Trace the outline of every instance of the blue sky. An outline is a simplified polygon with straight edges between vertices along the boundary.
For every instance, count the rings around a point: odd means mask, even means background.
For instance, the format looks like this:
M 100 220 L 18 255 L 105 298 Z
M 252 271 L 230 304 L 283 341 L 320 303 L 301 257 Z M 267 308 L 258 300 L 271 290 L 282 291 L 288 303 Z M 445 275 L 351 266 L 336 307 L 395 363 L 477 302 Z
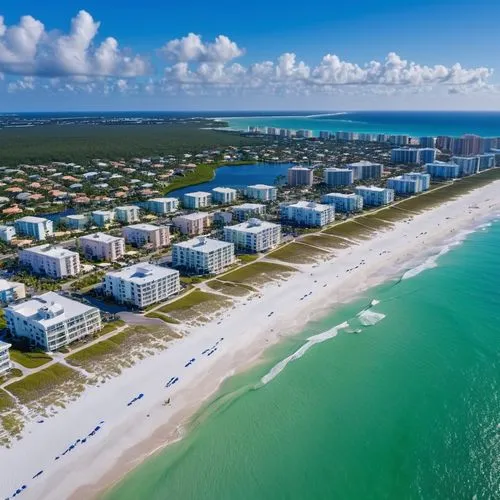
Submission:
M 170 110 L 307 109 L 326 110 L 349 109 L 500 109 L 498 54 L 500 43 L 500 2 L 493 0 L 442 0 L 411 2 L 349 1 L 284 2 L 256 0 L 246 3 L 223 0 L 212 2 L 193 0 L 184 3 L 153 0 L 138 2 L 110 0 L 63 1 L 3 0 L 0 15 L 0 111 L 59 110 Z

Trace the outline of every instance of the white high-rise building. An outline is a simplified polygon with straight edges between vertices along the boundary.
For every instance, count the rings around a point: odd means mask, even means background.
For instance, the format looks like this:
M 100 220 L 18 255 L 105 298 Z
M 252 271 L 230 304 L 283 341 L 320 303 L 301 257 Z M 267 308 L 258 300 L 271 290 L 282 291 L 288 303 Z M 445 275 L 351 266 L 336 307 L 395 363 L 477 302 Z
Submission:
M 185 208 L 192 209 L 197 209 L 207 207 L 211 205 L 211 194 L 207 192 L 197 191 L 199 192 L 186 193 L 183 197 L 183 204 Z
M 140 221 L 140 211 L 139 207 L 135 206 L 121 206 L 115 208 L 115 216 L 117 220 L 123 223 L 130 224 Z
M 328 205 L 318 204 L 314 202 L 302 201 L 290 204 L 281 204 L 280 209 L 280 217 L 283 222 L 301 226 L 316 227 L 321 227 L 330 223 L 334 220 L 334 215 L 335 211 L 333 205 Z
M 19 260 L 21 265 L 29 266 L 34 274 L 45 275 L 55 279 L 59 279 L 78 275 L 81 271 L 79 254 L 61 247 L 47 244 L 25 249 L 19 252 Z
M 375 186 L 360 186 L 355 188 L 356 193 L 363 198 L 363 202 L 364 206 L 381 206 L 386 205 L 394 201 L 394 189 L 383 188 Z
M 146 263 L 140 263 L 122 269 L 118 271 L 113 271 L 109 272 L 105 275 L 103 288 L 105 294 L 112 297 L 119 303 L 128 304 L 133 305 L 141 309 L 146 307 L 152 304 L 166 300 L 180 292 L 180 276 L 178 271 Z
M 0 225 L 0 240 L 6 242 L 6 243 L 10 243 L 15 236 L 16 234 L 15 227 L 13 226 L 4 225 Z
M 10 344 L 0 341 L 0 377 L 4 376 L 10 369 L 11 365 L 9 353 L 9 349 L 11 346 Z
M 233 226 L 228 226 L 224 228 L 224 239 L 228 242 L 233 243 L 236 249 L 243 250 L 249 252 L 260 252 L 268 250 L 277 246 L 281 240 L 281 226 L 277 224 L 272 223 L 258 219 L 252 219 Z
M 157 249 L 165 247 L 170 244 L 170 239 L 169 228 L 166 226 L 157 226 L 150 224 L 143 223 L 124 227 L 122 232 L 126 242 L 136 247 L 147 247 L 153 249 Z
M 33 238 L 39 241 L 43 241 L 48 237 L 53 235 L 53 222 L 45 218 L 29 216 L 26 216 L 14 222 L 16 234 Z
M 147 206 L 148 210 L 156 214 L 160 215 L 164 215 L 172 213 L 178 211 L 179 203 L 178 198 L 168 197 L 166 198 L 157 198 L 151 199 L 147 201 Z
M 227 205 L 233 203 L 237 198 L 237 190 L 232 188 L 221 187 L 217 187 L 212 190 L 212 201 L 215 203 Z
M 402 178 L 413 179 L 419 179 L 421 183 L 422 189 L 422 191 L 427 191 L 430 187 L 430 181 L 431 177 L 430 174 L 421 172 L 411 172 L 403 174 Z
M 172 248 L 172 263 L 173 267 L 178 267 L 201 274 L 215 274 L 222 271 L 234 262 L 234 244 L 204 237 L 199 237 L 187 241 L 174 244 Z
M 345 168 L 326 168 L 324 171 L 324 181 L 328 186 L 333 187 L 339 187 L 348 186 L 354 183 L 354 171 L 351 169 Z
M 113 222 L 115 218 L 115 212 L 110 210 L 98 210 L 92 212 L 92 219 L 94 224 L 99 227 L 104 227 Z
M 267 202 L 269 201 L 273 201 L 277 199 L 277 187 L 261 184 L 257 184 L 255 185 L 251 185 L 246 188 L 246 194 L 248 198 L 255 199 L 261 201 Z
M 345 165 L 345 168 L 352 170 L 354 174 L 354 180 L 380 179 L 383 173 L 383 165 L 378 163 L 374 163 L 369 161 L 359 161 Z
M 427 171 L 431 176 L 432 178 L 453 179 L 458 177 L 460 173 L 460 166 L 454 163 L 449 163 L 437 161 L 436 162 L 427 164 L 426 167 Z
M 419 149 L 415 148 L 396 148 L 391 150 L 391 162 L 399 164 L 415 164 L 419 163 Z
M 363 198 L 360 196 L 355 194 L 333 193 L 322 195 L 321 202 L 327 204 L 332 204 L 335 208 L 335 212 L 344 213 L 352 213 L 362 211 L 363 207 Z
M 247 220 L 251 218 L 257 218 L 265 214 L 266 207 L 262 204 L 250 203 L 246 203 L 232 207 L 232 212 L 236 220 L 240 222 Z
M 103 260 L 113 262 L 122 258 L 125 253 L 125 242 L 124 238 L 114 236 L 100 232 L 80 237 L 79 242 L 82 250 L 86 258 L 92 260 Z
M 292 167 L 287 170 L 288 177 L 288 185 L 293 186 L 312 186 L 313 182 L 313 170 L 309 168 L 297 166 Z
M 5 316 L 8 328 L 15 337 L 27 339 L 35 347 L 47 351 L 53 351 L 82 338 L 98 332 L 101 328 L 101 318 L 99 309 L 84 304 L 62 296 L 54 292 L 48 292 L 21 303 L 12 305 L 5 309 Z
M 406 178 L 403 176 L 397 176 L 388 179 L 387 183 L 387 187 L 394 190 L 395 194 L 400 195 L 410 195 L 420 193 L 423 189 L 422 184 L 422 180 L 419 178 Z

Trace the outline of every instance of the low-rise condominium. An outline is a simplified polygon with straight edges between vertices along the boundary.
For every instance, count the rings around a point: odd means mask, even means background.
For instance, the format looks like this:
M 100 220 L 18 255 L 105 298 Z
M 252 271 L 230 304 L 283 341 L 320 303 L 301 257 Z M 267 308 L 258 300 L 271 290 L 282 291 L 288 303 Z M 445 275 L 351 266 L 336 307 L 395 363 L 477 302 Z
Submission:
M 97 333 L 102 328 L 100 311 L 96 308 L 62 296 L 54 292 L 48 292 L 24 302 L 8 306 L 5 310 L 5 318 L 9 329 L 14 336 L 20 339 L 27 339 L 31 346 L 46 351 L 54 351 L 80 339 Z
M 232 188 L 222 187 L 217 187 L 212 190 L 211 196 L 214 203 L 221 204 L 225 205 L 230 204 L 235 202 L 237 198 L 237 190 Z
M 0 225 L 0 240 L 9 244 L 16 235 L 16 231 L 14 226 L 4 225 Z
M 79 242 L 81 248 L 86 258 L 90 260 L 102 260 L 112 262 L 123 258 L 125 251 L 125 242 L 124 238 L 114 236 L 100 232 L 80 237 Z
M 170 197 L 164 198 L 157 198 L 151 199 L 147 201 L 147 206 L 148 210 L 158 215 L 165 215 L 177 212 L 179 207 L 179 202 L 178 198 Z
M 186 193 L 183 197 L 183 204 L 185 208 L 192 209 L 198 209 L 210 206 L 211 204 L 211 194 L 208 192 L 197 191 L 199 192 Z
M 195 212 L 188 214 L 178 216 L 172 219 L 173 225 L 183 234 L 192 236 L 201 235 L 205 233 L 209 230 L 211 223 L 211 219 L 208 213 L 200 212 Z
M 333 187 L 341 187 L 350 186 L 354 181 L 354 172 L 352 169 L 344 168 L 326 168 L 324 171 L 324 181 L 328 186 Z
M 305 201 L 300 201 L 298 202 L 289 204 L 285 203 L 280 205 L 280 218 L 283 223 L 300 226 L 313 227 L 322 227 L 332 222 L 334 219 L 335 210 L 333 205 L 321 204 Z
M 321 202 L 326 204 L 333 205 L 335 209 L 335 212 L 344 213 L 351 213 L 358 212 L 362 211 L 363 207 L 363 198 L 356 194 L 332 193 L 322 195 Z
M 127 224 L 131 224 L 140 221 L 140 211 L 139 207 L 135 206 L 121 206 L 115 208 L 115 217 L 117 221 Z
M 143 247 L 154 249 L 164 248 L 170 244 L 170 237 L 169 228 L 166 226 L 158 226 L 144 223 L 124 227 L 122 233 L 125 239 L 125 242 L 138 248 Z
M 42 241 L 53 235 L 53 222 L 50 220 L 45 218 L 30 216 L 26 216 L 14 222 L 16 234 L 32 238 L 39 241 Z
M 234 262 L 234 244 L 204 237 L 199 237 L 187 241 L 174 244 L 172 248 L 172 263 L 173 267 L 182 268 L 198 274 L 216 274 L 222 271 Z
M 85 215 L 81 214 L 77 214 L 73 215 L 67 215 L 64 219 L 69 230 L 84 230 L 88 225 L 89 221 L 89 217 Z
M 491 152 L 493 153 L 484 153 L 479 155 L 479 171 L 482 171 L 494 167 L 496 163 L 496 157 L 495 153 Z
M 293 187 L 298 186 L 312 186 L 313 182 L 313 170 L 305 167 L 295 166 L 288 169 L 288 185 Z
M 254 199 L 265 202 L 274 201 L 277 199 L 277 187 L 261 184 L 257 184 L 246 187 L 246 196 L 251 199 Z
M 142 309 L 152 304 L 166 300 L 179 293 L 180 289 L 180 276 L 178 271 L 171 269 L 147 263 L 140 263 L 122 269 L 118 271 L 112 271 L 107 273 L 104 279 L 103 290 L 106 295 L 113 297 L 116 302 L 123 304 L 128 304 Z
M 0 303 L 4 305 L 25 298 L 26 295 L 25 286 L 23 283 L 9 281 L 4 279 L 0 279 Z
M 11 369 L 11 365 L 9 353 L 9 349 L 11 345 L 0 340 L 0 378 L 7 374 L 7 372 Z
M 20 264 L 29 267 L 34 274 L 47 276 L 56 279 L 60 279 L 78 275 L 81 270 L 79 254 L 64 248 L 47 244 L 35 247 L 24 249 L 19 252 L 19 258 Z
M 114 221 L 115 217 L 115 212 L 110 210 L 98 210 L 92 212 L 92 220 L 95 225 L 99 227 L 104 227 L 110 224 Z
M 397 176 L 388 179 L 387 186 L 389 189 L 393 189 L 396 195 L 411 195 L 419 193 L 423 191 L 421 179 L 405 177 L 403 176 Z
M 435 161 L 436 159 L 436 149 L 434 148 L 422 148 L 418 150 L 418 163 L 422 164 L 431 163 Z
M 359 161 L 345 165 L 345 168 L 349 169 L 353 171 L 355 181 L 359 180 L 378 179 L 382 178 L 383 170 L 383 165 L 379 163 L 375 163 L 368 161 Z
M 363 198 L 363 206 L 381 206 L 386 205 L 394 201 L 394 191 L 393 189 L 377 187 L 378 186 L 361 186 L 356 188 L 356 193 Z
M 251 218 L 258 218 L 264 215 L 267 207 L 263 204 L 249 203 L 246 203 L 232 207 L 232 212 L 235 219 L 240 222 L 247 220 Z
M 224 228 L 224 239 L 228 242 L 233 243 L 236 249 L 252 253 L 265 251 L 276 247 L 281 242 L 281 225 L 257 219 L 251 219 L 247 221 L 233 226 L 228 226 Z
M 432 178 L 449 179 L 453 179 L 459 177 L 460 171 L 460 167 L 455 163 L 449 163 L 437 161 L 436 162 L 427 164 L 426 167 L 427 173 L 429 173 Z
M 420 180 L 421 184 L 422 191 L 427 191 L 430 187 L 430 182 L 431 178 L 430 174 L 422 172 L 411 172 L 407 173 L 405 173 L 402 177 L 406 179 L 411 179 L 415 180 L 416 179 Z

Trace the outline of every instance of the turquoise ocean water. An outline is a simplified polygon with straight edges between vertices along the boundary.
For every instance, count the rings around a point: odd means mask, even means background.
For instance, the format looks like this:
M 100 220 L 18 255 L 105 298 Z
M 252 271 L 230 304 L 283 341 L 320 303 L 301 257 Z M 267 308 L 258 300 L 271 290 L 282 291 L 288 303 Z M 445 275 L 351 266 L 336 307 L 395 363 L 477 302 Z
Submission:
M 365 293 L 361 299 L 339 308 L 267 352 L 264 361 L 250 371 L 228 380 L 213 401 L 197 414 L 186 437 L 143 464 L 105 497 L 109 500 L 211 499 L 215 500 L 272 499 L 499 499 L 500 485 L 500 222 L 479 230 L 438 259 L 438 265 L 408 279 L 392 280 Z M 341 330 L 338 335 L 310 348 L 264 385 L 261 380 L 282 360 L 299 349 L 309 336 L 328 331 L 347 320 L 354 334 Z M 368 307 L 373 299 L 381 301 L 370 308 L 364 326 L 357 314 Z
M 416 137 L 430 135 L 434 136 L 441 135 L 458 136 L 467 133 L 472 133 L 487 137 L 493 137 L 500 136 L 500 112 L 434 112 L 426 111 L 422 112 L 414 111 L 358 111 L 356 112 L 346 112 L 289 116 L 278 115 L 242 116 L 222 119 L 228 122 L 231 128 L 246 130 L 248 126 L 271 126 L 290 129 L 312 129 L 316 134 L 320 131 L 348 131 L 368 133 L 406 134 Z

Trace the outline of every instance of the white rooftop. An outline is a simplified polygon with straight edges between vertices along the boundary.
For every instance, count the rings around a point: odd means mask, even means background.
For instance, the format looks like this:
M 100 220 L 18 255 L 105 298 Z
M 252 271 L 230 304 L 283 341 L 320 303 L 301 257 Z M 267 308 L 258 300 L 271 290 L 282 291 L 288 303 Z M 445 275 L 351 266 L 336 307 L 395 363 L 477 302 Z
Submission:
M 8 308 L 14 311 L 18 314 L 26 318 L 30 318 L 36 321 L 46 328 L 53 325 L 83 314 L 95 308 L 62 296 L 54 292 L 48 292 L 21 303 L 9 306 Z
M 193 192 L 184 194 L 184 196 L 195 197 L 203 197 L 210 196 L 210 194 L 209 192 L 197 191 L 198 192 Z
M 167 202 L 178 201 L 178 198 L 172 197 L 162 197 L 160 198 L 153 198 L 148 200 L 148 201 L 155 202 L 161 202 L 159 203 Z
M 0 279 L 0 291 L 10 290 L 11 289 L 21 284 L 21 283 L 16 282 L 12 282 L 4 279 Z
M 379 192 L 386 191 L 386 188 L 384 188 L 376 186 L 360 186 L 356 187 L 356 190 L 362 190 L 375 191 Z
M 129 205 L 131 206 L 121 206 L 115 207 L 115 210 L 120 210 L 127 211 L 137 209 L 139 209 L 140 208 L 134 205 Z
M 34 223 L 43 223 L 47 221 L 49 219 L 33 216 L 26 216 L 16 220 L 16 222 L 23 221 L 21 222 Z
M 294 166 L 289 169 L 290 170 L 294 170 L 307 171 L 311 170 L 309 168 L 301 166 Z
M 201 252 L 206 253 L 223 248 L 228 246 L 232 246 L 232 243 L 222 241 L 208 238 L 204 237 L 197 237 L 187 241 L 181 242 L 174 244 L 174 248 L 176 246 L 184 248 L 188 248 L 197 251 Z
M 118 271 L 112 271 L 107 273 L 107 276 L 111 276 L 117 278 L 136 284 L 143 284 L 155 281 L 161 278 L 173 275 L 174 274 L 179 274 L 179 272 L 175 270 L 147 263 L 140 263 L 126 267 Z
M 232 230 L 232 229 L 240 231 L 247 233 L 258 233 L 268 228 L 280 227 L 280 225 L 266 221 L 263 221 L 259 219 L 249 219 L 249 220 L 226 228 Z
M 256 185 L 252 185 L 248 186 L 248 188 L 259 189 L 263 189 L 261 190 L 268 189 L 272 189 L 276 187 L 268 185 L 262 184 L 254 184 Z
M 178 219 L 197 220 L 206 219 L 208 216 L 208 214 L 203 212 L 192 212 L 194 213 L 185 214 L 177 217 L 173 220 Z
M 155 231 L 161 227 L 165 227 L 163 226 L 156 226 L 152 224 L 142 223 L 138 224 L 137 224 L 126 226 L 128 228 L 144 231 Z
M 264 207 L 266 206 L 262 204 L 252 203 L 243 203 L 243 204 L 232 207 L 233 210 L 254 210 Z
M 376 163 L 364 160 L 356 162 L 352 163 L 349 163 L 348 166 L 367 166 L 376 165 L 380 165 L 380 163 Z
M 73 214 L 75 215 L 70 215 L 66 216 L 66 218 L 74 220 L 80 220 L 85 219 L 88 217 L 82 214 Z
M 235 193 L 236 191 L 236 190 L 232 188 L 222 187 L 217 187 L 212 190 L 213 191 L 220 193 Z
M 105 233 L 99 232 L 96 233 L 87 235 L 80 237 L 80 240 L 91 241 L 98 241 L 104 243 L 112 243 L 123 239 L 120 237 L 118 237 L 110 235 Z
M 329 193 L 324 196 L 334 196 L 340 198 L 349 198 L 357 196 L 356 194 L 352 193 L 340 193 L 332 192 L 334 193 Z
M 326 172 L 351 172 L 351 169 L 345 168 L 330 167 L 325 169 Z
M 69 250 L 62 247 L 56 246 L 49 244 L 46 244 L 35 247 L 33 247 L 22 250 L 22 251 L 27 252 L 31 252 L 36 253 L 41 255 L 45 255 L 54 258 L 62 258 L 74 256 L 78 255 L 78 253 Z
M 314 202 L 304 201 L 302 200 L 295 203 L 286 205 L 287 206 L 298 208 L 302 208 L 317 211 L 331 210 L 331 205 L 321 204 Z
M 102 210 L 97 210 L 92 212 L 92 215 L 101 215 L 105 216 L 112 215 L 113 213 L 112 211 Z
M 11 344 L 6 343 L 2 341 L 0 341 L 0 351 L 4 351 L 10 348 L 11 346 Z

